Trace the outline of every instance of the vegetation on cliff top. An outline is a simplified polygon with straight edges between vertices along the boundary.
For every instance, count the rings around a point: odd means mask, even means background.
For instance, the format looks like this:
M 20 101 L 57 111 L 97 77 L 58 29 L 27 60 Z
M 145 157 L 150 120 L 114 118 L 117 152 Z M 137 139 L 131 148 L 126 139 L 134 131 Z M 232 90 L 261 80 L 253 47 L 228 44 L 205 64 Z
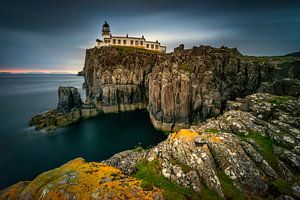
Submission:
M 115 46 L 112 48 L 116 48 L 117 51 L 121 53 L 144 53 L 159 54 L 164 54 L 161 52 L 157 52 L 159 51 L 150 50 L 141 48 L 133 47 L 119 46 Z
M 260 64 L 271 63 L 276 63 L 287 62 L 300 61 L 300 59 L 299 57 L 289 56 L 245 56 L 243 57 L 247 60 L 245 61 L 252 61 L 256 62 Z

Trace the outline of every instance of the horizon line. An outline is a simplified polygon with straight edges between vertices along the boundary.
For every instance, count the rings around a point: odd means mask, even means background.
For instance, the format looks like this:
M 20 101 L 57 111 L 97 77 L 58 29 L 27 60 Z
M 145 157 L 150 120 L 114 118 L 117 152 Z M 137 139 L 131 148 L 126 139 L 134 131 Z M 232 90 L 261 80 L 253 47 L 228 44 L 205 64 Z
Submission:
M 0 69 L 0 73 L 18 74 L 76 74 L 80 71 L 70 70 L 55 70 L 39 69 Z

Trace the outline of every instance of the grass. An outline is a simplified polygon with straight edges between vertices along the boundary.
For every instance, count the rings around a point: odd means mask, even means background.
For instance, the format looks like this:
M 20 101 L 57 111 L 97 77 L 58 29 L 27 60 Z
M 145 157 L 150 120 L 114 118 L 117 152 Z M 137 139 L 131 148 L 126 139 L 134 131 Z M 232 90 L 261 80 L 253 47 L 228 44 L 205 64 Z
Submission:
M 217 174 L 221 184 L 225 198 L 226 199 L 243 200 L 244 198 L 243 193 L 237 189 L 237 188 L 233 183 L 231 179 L 223 172 L 218 172 L 218 174 Z
M 126 52 L 132 52 L 147 53 L 157 54 L 161 54 L 163 53 L 158 51 L 145 49 L 144 48 L 124 46 L 111 46 L 117 49 L 117 51 L 121 53 Z
M 246 60 L 251 61 L 255 61 L 259 63 L 260 64 L 268 63 L 273 62 L 290 62 L 300 60 L 300 58 L 299 57 L 287 56 L 245 56 Z
M 211 129 L 209 128 L 205 130 L 205 132 L 214 133 L 220 133 L 222 131 L 215 129 Z
M 154 186 L 163 190 L 163 194 L 166 199 L 179 199 L 186 200 L 190 199 L 193 200 L 200 199 L 200 195 L 194 191 L 190 188 L 185 188 L 181 186 L 180 186 L 176 183 L 172 182 L 160 174 L 159 175 L 160 167 L 160 166 L 157 160 L 154 160 L 150 162 L 146 160 L 139 161 L 136 166 L 137 170 L 137 171 L 134 175 L 135 178 L 140 179 L 143 181 L 142 185 L 143 189 L 148 190 L 152 190 L 150 189 Z
M 222 199 L 216 192 L 205 185 L 203 184 L 201 187 L 201 193 L 200 195 L 201 199 L 206 200 L 220 200 Z
M 278 160 L 276 155 L 274 154 L 273 149 L 273 142 L 270 137 L 266 136 L 263 136 L 259 133 L 249 133 L 249 135 L 245 136 L 239 135 L 239 137 L 243 140 L 247 140 L 245 139 L 250 138 L 254 140 L 262 149 L 263 150 L 258 150 L 259 152 L 262 156 L 269 164 L 274 170 L 278 172 Z
M 292 100 L 296 98 L 289 96 L 275 96 L 270 98 L 267 100 L 270 104 L 271 103 L 277 105 L 279 105 L 289 100 Z

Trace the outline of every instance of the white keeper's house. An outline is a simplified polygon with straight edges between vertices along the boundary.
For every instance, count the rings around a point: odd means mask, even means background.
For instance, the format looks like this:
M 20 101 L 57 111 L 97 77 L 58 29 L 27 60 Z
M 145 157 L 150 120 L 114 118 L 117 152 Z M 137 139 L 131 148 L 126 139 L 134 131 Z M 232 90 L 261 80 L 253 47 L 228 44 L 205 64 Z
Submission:
M 154 41 L 147 41 L 143 36 L 139 38 L 140 37 L 129 37 L 127 33 L 126 36 L 112 36 L 110 32 L 110 28 L 108 22 L 107 24 L 106 20 L 102 27 L 102 40 L 98 39 L 96 40 L 97 44 L 98 49 L 99 48 L 103 46 L 123 46 L 139 48 L 150 50 L 157 51 L 165 53 L 166 51 L 166 46 L 161 46 L 160 42 L 157 39 L 154 43 Z

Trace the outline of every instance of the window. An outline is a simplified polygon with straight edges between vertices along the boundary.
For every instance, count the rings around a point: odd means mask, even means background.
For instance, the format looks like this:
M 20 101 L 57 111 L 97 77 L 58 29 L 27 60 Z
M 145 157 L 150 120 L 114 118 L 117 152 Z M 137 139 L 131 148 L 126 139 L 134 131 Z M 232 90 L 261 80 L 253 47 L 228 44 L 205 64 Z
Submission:
M 151 49 L 154 49 L 154 44 L 151 44 Z
M 118 43 L 119 44 L 121 44 L 121 40 L 119 38 Z
M 134 41 L 133 40 L 130 41 L 131 43 L 132 46 L 134 43 Z
M 105 42 L 106 43 L 110 43 L 110 40 L 106 39 Z
M 113 44 L 116 44 L 116 40 L 114 38 L 113 40 Z
M 146 44 L 146 48 L 149 48 L 149 44 Z
M 143 41 L 140 41 L 140 45 L 142 46 L 143 45 Z
M 155 45 L 155 49 L 158 49 L 158 45 Z
M 126 40 L 123 40 L 123 44 L 126 45 Z
M 138 45 L 138 41 L 135 41 L 135 45 Z

